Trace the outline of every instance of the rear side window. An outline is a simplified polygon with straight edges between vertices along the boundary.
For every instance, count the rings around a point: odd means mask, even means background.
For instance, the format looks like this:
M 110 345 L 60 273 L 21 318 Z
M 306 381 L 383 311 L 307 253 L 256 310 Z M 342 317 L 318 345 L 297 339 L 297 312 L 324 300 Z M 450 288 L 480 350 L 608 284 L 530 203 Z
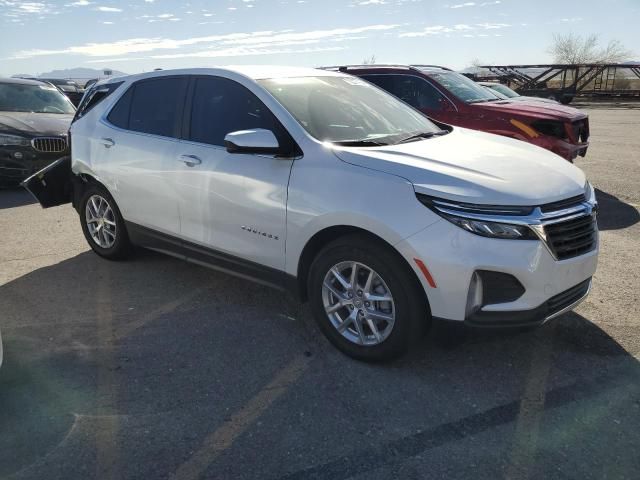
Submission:
M 190 121 L 190 131 L 188 136 L 189 140 L 207 144 L 223 146 L 226 134 L 236 131 L 257 128 L 272 130 L 282 144 L 281 133 L 278 123 L 273 115 L 268 109 L 256 96 L 243 86 L 231 80 L 218 77 L 196 78 Z
M 107 117 L 108 121 L 119 128 L 128 129 L 129 116 L 131 101 L 133 95 L 134 87 L 130 87 L 124 95 L 120 98 Z
M 186 77 L 168 77 L 141 81 L 133 85 L 119 101 L 108 116 L 109 121 L 116 126 L 129 130 L 168 137 L 178 136 L 177 130 L 180 123 L 185 97 Z
M 118 88 L 124 82 L 119 82 L 94 87 L 87 91 L 78 107 L 73 121 L 75 121 L 83 116 L 106 98 Z
M 442 110 L 448 101 L 437 89 L 424 79 L 410 75 L 362 75 L 363 78 L 377 85 L 417 109 L 438 110 Z

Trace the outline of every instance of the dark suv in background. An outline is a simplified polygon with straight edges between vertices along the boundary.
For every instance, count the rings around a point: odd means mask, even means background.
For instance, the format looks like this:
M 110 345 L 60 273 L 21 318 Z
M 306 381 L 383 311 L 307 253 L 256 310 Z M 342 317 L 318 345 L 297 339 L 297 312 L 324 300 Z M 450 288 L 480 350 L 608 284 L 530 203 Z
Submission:
M 0 79 L 0 186 L 15 186 L 30 175 L 68 153 L 68 141 L 67 134 L 75 109 L 67 97 L 53 86 L 43 82 L 16 78 L 8 79 Z
M 465 76 L 444 67 L 421 65 L 409 66 L 357 65 L 353 66 L 326 67 L 360 77 L 388 91 L 436 121 L 456 126 L 483 131 L 518 139 L 543 147 L 570 161 L 585 155 L 588 147 L 589 126 L 587 115 L 571 107 L 537 102 L 515 101 L 499 98 L 490 91 Z
M 65 79 L 51 78 L 37 78 L 37 80 L 43 81 L 49 83 L 53 85 L 63 93 L 72 102 L 74 106 L 78 106 L 84 94 L 84 89 L 79 84 L 72 80 Z

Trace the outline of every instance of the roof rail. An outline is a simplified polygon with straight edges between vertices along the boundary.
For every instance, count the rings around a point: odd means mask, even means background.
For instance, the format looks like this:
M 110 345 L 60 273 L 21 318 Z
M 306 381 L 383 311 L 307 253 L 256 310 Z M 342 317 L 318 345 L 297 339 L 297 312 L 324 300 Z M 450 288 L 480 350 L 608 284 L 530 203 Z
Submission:
M 319 69 L 328 70 L 335 70 L 345 72 L 351 69 L 364 69 L 387 68 L 400 68 L 413 69 L 413 67 L 409 65 L 397 64 L 351 64 L 353 65 L 330 66 L 318 67 Z
M 418 64 L 412 64 L 411 67 L 422 68 L 437 68 L 442 69 L 448 71 L 453 71 L 450 68 L 438 65 Z

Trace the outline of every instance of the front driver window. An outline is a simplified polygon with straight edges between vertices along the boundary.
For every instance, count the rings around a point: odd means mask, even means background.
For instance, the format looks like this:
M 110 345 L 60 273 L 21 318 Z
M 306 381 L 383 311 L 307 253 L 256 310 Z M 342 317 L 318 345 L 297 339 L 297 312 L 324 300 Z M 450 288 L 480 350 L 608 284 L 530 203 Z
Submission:
M 234 81 L 219 77 L 197 78 L 194 94 L 191 115 L 189 139 L 196 142 L 224 146 L 224 138 L 229 132 L 258 128 L 271 130 L 278 136 L 275 118 L 263 103 L 256 96 L 243 86 Z

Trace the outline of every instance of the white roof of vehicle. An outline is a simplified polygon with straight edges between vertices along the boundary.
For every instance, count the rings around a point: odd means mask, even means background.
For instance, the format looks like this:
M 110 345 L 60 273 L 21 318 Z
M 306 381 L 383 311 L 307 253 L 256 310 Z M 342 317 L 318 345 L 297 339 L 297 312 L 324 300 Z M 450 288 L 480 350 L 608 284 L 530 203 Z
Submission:
M 260 65 L 237 65 L 233 66 L 225 66 L 206 68 L 174 69 L 160 70 L 122 77 L 114 77 L 97 82 L 97 84 L 104 84 L 125 79 L 130 80 L 136 80 L 160 76 L 173 75 L 215 75 L 224 72 L 233 72 L 255 80 L 273 78 L 286 78 L 297 77 L 320 76 L 334 77 L 337 76 L 345 76 L 345 74 L 339 72 L 303 67 Z

